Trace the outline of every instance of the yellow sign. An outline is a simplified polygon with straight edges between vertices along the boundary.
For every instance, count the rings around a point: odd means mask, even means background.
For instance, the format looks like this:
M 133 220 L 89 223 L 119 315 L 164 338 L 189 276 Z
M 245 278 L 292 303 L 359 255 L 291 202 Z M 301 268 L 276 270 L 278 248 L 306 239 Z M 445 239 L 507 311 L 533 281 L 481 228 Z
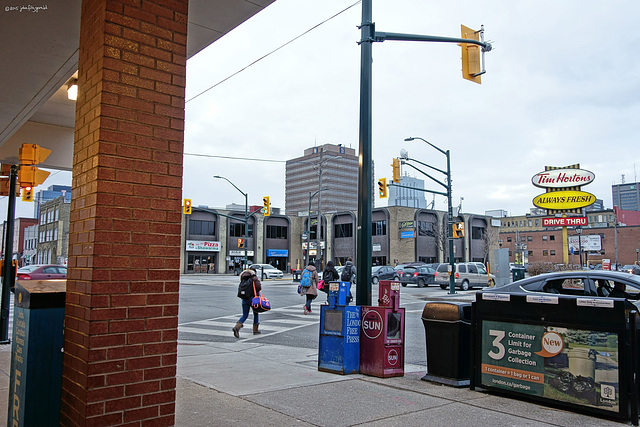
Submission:
M 536 196 L 533 200 L 533 204 L 539 208 L 555 210 L 561 210 L 576 209 L 588 206 L 596 202 L 596 196 L 590 193 L 581 191 L 568 190 L 566 191 L 557 191 L 549 192 Z

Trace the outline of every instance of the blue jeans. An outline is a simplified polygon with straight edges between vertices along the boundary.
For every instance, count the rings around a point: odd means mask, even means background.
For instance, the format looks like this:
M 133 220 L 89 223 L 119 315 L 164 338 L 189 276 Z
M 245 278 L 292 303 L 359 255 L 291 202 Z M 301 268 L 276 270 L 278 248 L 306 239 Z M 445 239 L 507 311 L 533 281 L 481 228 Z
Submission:
M 243 323 L 247 320 L 251 307 L 251 303 L 252 299 L 242 299 L 242 308 L 243 314 L 239 320 L 237 321 L 239 322 L 245 324 Z M 258 325 L 259 321 L 259 314 L 255 312 L 253 312 L 253 323 Z

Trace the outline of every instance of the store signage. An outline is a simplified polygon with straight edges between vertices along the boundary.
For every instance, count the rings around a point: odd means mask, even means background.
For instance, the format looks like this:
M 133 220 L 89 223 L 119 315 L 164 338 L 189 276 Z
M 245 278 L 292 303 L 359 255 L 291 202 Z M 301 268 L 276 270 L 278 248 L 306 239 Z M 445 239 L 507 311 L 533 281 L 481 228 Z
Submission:
M 362 317 L 362 331 L 366 337 L 372 340 L 378 338 L 382 332 L 383 328 L 383 320 L 381 316 L 376 310 L 371 310 L 364 313 Z
M 382 250 L 381 245 L 380 243 L 373 243 L 372 246 L 372 252 L 380 252 Z
M 483 321 L 481 329 L 481 379 L 480 384 L 513 392 L 550 399 L 557 401 L 578 404 L 616 413 L 620 411 L 620 373 L 619 337 L 617 333 L 560 327 L 552 324 L 540 325 L 500 322 L 496 321 Z
M 401 231 L 400 236 L 402 238 L 413 238 L 414 236 L 414 231 Z
M 586 217 L 567 217 L 561 218 L 543 218 L 542 223 L 544 227 L 569 226 L 588 226 L 588 221 Z
M 230 256 L 244 256 L 245 254 L 244 250 L 230 250 L 229 253 Z M 254 255 L 254 251 L 250 250 L 247 250 L 246 255 L 247 253 L 247 257 L 253 257 Z
M 220 252 L 220 241 L 200 241 L 186 240 L 186 251 L 209 251 Z
M 533 200 L 534 205 L 540 208 L 552 210 L 566 210 L 582 208 L 593 204 L 596 200 L 596 196 L 587 192 L 570 190 L 548 192 L 537 196 Z
M 580 241 L 578 241 L 578 235 L 568 236 L 568 242 L 569 248 L 575 250 L 573 251 L 577 253 L 581 247 L 583 252 L 590 251 L 602 251 L 602 241 L 601 243 L 602 236 L 598 235 L 580 235 Z
M 266 253 L 267 257 L 288 257 L 288 250 L 286 249 L 267 249 Z
M 555 169 L 537 173 L 537 174 L 532 177 L 532 182 L 534 186 L 544 188 L 558 188 L 577 187 L 589 184 L 594 181 L 595 175 L 590 171 L 582 169 L 563 168 L 561 169 Z
M 399 229 L 411 228 L 415 228 L 415 222 L 413 221 L 400 221 L 399 224 Z

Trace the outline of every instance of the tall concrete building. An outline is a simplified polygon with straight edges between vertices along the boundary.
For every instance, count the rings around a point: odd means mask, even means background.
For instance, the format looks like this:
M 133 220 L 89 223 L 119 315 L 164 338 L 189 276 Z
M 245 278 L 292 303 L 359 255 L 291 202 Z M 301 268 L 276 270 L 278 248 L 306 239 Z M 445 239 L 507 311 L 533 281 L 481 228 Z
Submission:
M 619 209 L 626 210 L 640 211 L 640 183 L 627 183 L 612 185 L 612 195 L 613 205 L 618 207 Z
M 389 186 L 389 197 L 388 206 L 400 206 L 424 209 L 426 208 L 425 192 L 420 190 L 425 190 L 425 181 L 420 179 L 408 176 L 402 176 L 400 184 L 404 187 Z M 412 187 L 410 188 L 403 188 L 405 187 Z
M 292 216 L 308 214 L 310 199 L 312 212 L 357 211 L 358 205 L 358 158 L 354 149 L 341 145 L 325 144 L 306 149 L 303 156 L 286 161 L 285 184 L 285 213 Z M 313 194 L 322 189 L 328 189 L 319 193 L 314 196 Z

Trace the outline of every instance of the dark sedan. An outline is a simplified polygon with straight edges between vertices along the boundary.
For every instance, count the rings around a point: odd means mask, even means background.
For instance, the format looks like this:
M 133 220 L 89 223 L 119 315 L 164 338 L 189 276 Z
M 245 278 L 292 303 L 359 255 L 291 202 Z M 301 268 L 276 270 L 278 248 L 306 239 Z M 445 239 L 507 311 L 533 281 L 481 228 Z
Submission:
M 526 278 L 506 285 L 484 290 L 483 293 L 540 293 L 595 297 L 609 297 L 616 284 L 622 289 L 626 288 L 626 298 L 635 300 L 640 299 L 640 276 L 617 271 L 595 270 L 583 270 L 581 271 L 572 271 L 548 273 Z M 617 295 L 613 293 L 612 297 Z
M 402 286 L 406 286 L 409 284 L 417 284 L 418 287 L 422 287 L 427 286 L 430 284 L 435 284 L 435 270 L 429 266 L 424 265 L 422 266 L 409 266 L 404 268 L 402 275 L 400 279 Z
M 377 284 L 381 280 L 398 280 L 399 277 L 398 274 L 394 268 L 390 266 L 373 266 L 372 269 L 372 283 Z
M 38 280 L 61 279 L 66 279 L 67 273 L 67 268 L 60 265 L 30 265 L 17 269 L 17 280 Z

